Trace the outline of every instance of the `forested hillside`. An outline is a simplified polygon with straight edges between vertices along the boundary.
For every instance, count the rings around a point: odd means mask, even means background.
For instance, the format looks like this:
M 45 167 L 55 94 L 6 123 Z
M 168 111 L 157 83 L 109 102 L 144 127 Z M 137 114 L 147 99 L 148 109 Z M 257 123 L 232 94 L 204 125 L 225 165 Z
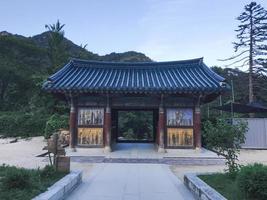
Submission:
M 16 35 L 6 32 L 0 32 L 0 120 L 0 135 L 22 135 L 43 134 L 47 120 L 53 115 L 52 120 L 60 116 L 65 115 L 68 111 L 64 102 L 59 102 L 46 93 L 41 90 L 41 86 L 44 80 L 66 63 L 70 58 L 74 58 L 109 61 L 151 61 L 151 59 L 141 53 L 131 51 L 123 53 L 113 53 L 102 56 L 91 52 L 64 37 L 60 42 L 51 39 L 51 32 L 50 31 L 31 37 L 25 37 L 20 35 Z M 64 117 L 65 122 L 68 118 Z
M 221 103 L 224 104 L 229 103 L 232 99 L 234 94 L 234 101 L 238 103 L 246 104 L 249 102 L 248 73 L 241 70 L 237 68 L 236 69 L 230 68 L 212 67 L 213 71 L 217 73 L 226 79 L 227 83 L 231 86 L 233 86 L 233 94 L 231 89 L 226 93 L 221 96 Z M 263 74 L 254 75 L 253 79 L 254 87 L 253 85 L 254 92 L 254 96 L 255 102 L 259 103 L 267 107 L 267 76 Z M 205 118 L 209 117 L 214 118 L 220 115 L 220 111 L 214 109 L 212 108 L 220 105 L 220 98 L 217 98 L 216 100 L 208 104 L 203 106 L 202 113 L 202 117 Z M 267 117 L 267 114 L 258 114 L 255 116 L 263 116 Z M 223 113 L 227 115 L 225 116 L 230 116 L 230 113 Z M 249 115 L 242 115 L 247 117 Z

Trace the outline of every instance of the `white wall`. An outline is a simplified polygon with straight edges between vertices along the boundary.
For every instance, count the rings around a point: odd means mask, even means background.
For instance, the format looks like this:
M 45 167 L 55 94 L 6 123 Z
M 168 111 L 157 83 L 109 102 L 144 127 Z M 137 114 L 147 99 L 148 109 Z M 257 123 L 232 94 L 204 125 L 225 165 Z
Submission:
M 241 120 L 246 120 L 248 123 L 248 131 L 246 134 L 246 140 L 244 144 L 241 146 L 244 148 L 250 148 L 263 149 L 267 149 L 267 118 L 242 118 Z M 241 119 L 234 119 L 234 121 L 240 120 Z

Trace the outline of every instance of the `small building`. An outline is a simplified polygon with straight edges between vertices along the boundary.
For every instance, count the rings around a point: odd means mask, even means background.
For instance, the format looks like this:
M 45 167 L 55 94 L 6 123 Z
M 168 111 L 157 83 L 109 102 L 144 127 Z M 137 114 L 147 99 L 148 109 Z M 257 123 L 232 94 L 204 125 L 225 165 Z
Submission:
M 155 137 L 154 142 L 160 153 L 169 148 L 201 148 L 201 131 L 200 106 L 213 100 L 227 89 L 225 79 L 215 73 L 205 65 L 202 58 L 197 59 L 165 62 L 107 62 L 73 59 L 57 72 L 48 78 L 43 87 L 44 90 L 70 102 L 70 144 L 72 148 L 79 147 L 96 147 L 105 148 L 106 151 L 110 151 L 113 145 L 117 140 L 117 130 L 118 112 L 121 110 L 149 110 L 153 112 L 154 123 L 153 124 Z

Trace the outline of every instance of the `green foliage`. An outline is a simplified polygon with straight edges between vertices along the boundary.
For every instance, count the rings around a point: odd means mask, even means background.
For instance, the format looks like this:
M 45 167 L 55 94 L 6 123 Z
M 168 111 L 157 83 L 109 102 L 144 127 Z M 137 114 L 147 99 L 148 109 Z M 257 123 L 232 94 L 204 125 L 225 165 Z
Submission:
M 153 113 L 150 111 L 120 111 L 119 114 L 118 125 L 120 136 L 123 136 L 124 139 L 133 140 L 143 140 L 141 139 L 148 140 L 153 140 Z
M 217 119 L 215 122 L 207 121 L 204 124 L 204 132 L 203 136 L 205 140 L 207 147 L 216 151 L 218 155 L 223 155 L 226 159 L 226 164 L 230 173 L 233 174 L 238 170 L 239 166 L 237 163 L 238 157 L 239 151 L 240 153 L 241 144 L 244 143 L 245 139 L 245 134 L 247 130 L 247 125 L 248 124 L 243 121 L 239 121 L 238 123 L 232 124 L 228 120 L 224 119 Z
M 50 165 L 46 165 L 40 172 L 40 174 L 41 178 L 45 179 L 43 178 L 48 178 L 52 176 L 56 173 L 56 170 L 54 166 Z
M 63 125 L 56 125 L 50 120 L 46 126 L 46 121 L 52 113 L 56 113 L 60 115 L 68 114 L 68 107 L 63 103 L 54 97 L 41 90 L 42 85 L 45 79 L 68 61 L 69 57 L 98 60 L 135 61 L 151 60 L 143 54 L 134 52 L 129 52 L 117 54 L 115 53 L 105 56 L 100 56 L 89 51 L 73 43 L 64 37 L 63 24 L 58 23 L 46 26 L 48 31 L 30 38 L 12 34 L 0 35 L 0 135 L 9 136 L 21 136 L 25 137 L 39 135 L 43 134 L 45 129 L 48 136 L 55 128 L 62 127 L 66 127 L 66 116 L 63 120 Z
M 53 114 L 48 120 L 46 123 L 45 130 L 45 137 L 48 138 L 55 132 L 59 130 L 60 129 L 64 129 L 68 128 L 68 119 L 69 119 L 67 115 L 65 115 Z
M 252 199 L 263 200 L 267 199 L 267 166 L 260 164 L 255 163 L 254 165 L 250 165 L 242 167 L 241 168 L 239 173 L 238 174 L 237 179 L 237 183 L 239 187 L 240 191 L 242 191 L 248 199 Z
M 42 135 L 44 131 L 45 125 L 46 122 L 48 117 L 45 115 L 34 114 L 19 112 L 0 112 L 0 135 L 4 136 L 5 137 L 12 137 L 19 136 L 26 137 Z
M 64 33 L 63 26 L 64 28 L 65 24 L 62 25 L 59 21 L 58 19 L 57 22 L 54 24 L 49 25 L 45 25 L 45 27 L 49 30 L 48 49 L 48 54 L 51 64 L 51 65 L 48 69 L 48 73 L 50 74 L 54 72 L 66 62 L 68 58 L 68 53 L 66 44 L 64 42 Z
M 235 98 L 235 102 L 238 103 L 247 104 L 249 100 L 248 95 L 248 84 L 246 84 L 248 81 L 248 73 L 237 69 L 227 68 L 216 67 L 212 67 L 212 70 L 220 75 L 225 78 L 230 85 L 232 80 L 233 82 L 234 94 Z M 254 81 L 254 96 L 256 101 L 263 104 L 263 105 L 267 105 L 267 89 L 266 91 L 267 83 L 267 76 L 263 75 L 258 75 L 253 77 Z M 215 118 L 221 117 L 221 114 L 227 117 L 231 117 L 231 112 L 222 112 L 216 109 L 212 109 L 213 107 L 220 106 L 220 97 L 215 100 L 207 104 L 203 105 L 201 111 L 202 117 L 206 119 Z M 229 103 L 231 99 L 232 101 L 232 96 L 231 92 L 228 92 L 221 95 L 222 103 L 223 104 Z M 234 113 L 235 117 L 249 117 L 249 114 Z M 256 113 L 254 117 L 267 117 L 267 113 Z M 235 74 L 235 76 L 229 76 L 229 74 Z
M 0 166 L 0 199 L 7 200 L 29 200 L 43 192 L 54 183 L 65 175 L 64 173 L 57 172 L 50 167 L 46 167 L 40 170 L 33 170 L 21 168 L 12 167 L 4 165 Z
M 227 173 L 214 173 L 216 174 L 201 175 L 197 176 L 221 194 L 226 198 L 229 200 L 242 200 L 244 199 L 244 195 L 239 189 L 237 185 L 236 180 L 231 174 Z
M 253 165 L 242 166 L 234 178 L 231 173 L 220 173 L 205 175 L 199 175 L 199 178 L 206 182 L 209 185 L 220 193 L 225 197 L 230 200 L 241 200 L 245 199 L 254 200 L 263 200 L 267 199 L 267 166 L 260 164 L 256 163 Z
M 2 178 L 1 180 L 2 186 L 3 188 L 7 190 L 14 189 L 25 189 L 29 187 L 32 187 L 33 183 L 33 181 L 31 175 L 32 171 L 27 170 L 23 169 L 18 169 L 15 167 L 10 167 L 6 172 Z
M 32 80 L 32 76 L 39 74 L 44 72 L 46 55 L 45 57 L 45 51 L 37 47 L 30 41 L 20 38 L 13 36 L 0 36 L 0 110 L 15 110 L 22 109 L 28 102 L 32 96 L 36 89 L 35 84 Z
M 133 51 L 127 51 L 129 52 L 119 53 L 114 53 L 114 52 L 103 56 L 102 58 L 101 56 L 101 60 L 108 61 L 128 62 L 142 62 L 153 61 L 150 58 L 145 55 L 145 54 Z

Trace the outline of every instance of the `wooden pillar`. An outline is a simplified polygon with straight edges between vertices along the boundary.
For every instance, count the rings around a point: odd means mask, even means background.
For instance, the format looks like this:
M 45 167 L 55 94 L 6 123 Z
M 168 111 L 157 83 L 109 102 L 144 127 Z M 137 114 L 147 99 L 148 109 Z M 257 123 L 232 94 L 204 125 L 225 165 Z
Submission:
M 75 151 L 76 137 L 76 109 L 75 102 L 73 98 L 74 97 L 71 97 L 70 106 L 70 113 L 69 124 L 70 140 L 70 145 L 71 149 Z
M 201 148 L 201 123 L 200 108 L 198 104 L 196 107 L 195 105 L 194 120 L 194 132 L 195 146 L 197 149 Z
M 105 111 L 104 127 L 104 131 L 105 141 L 104 143 L 105 147 L 105 152 L 111 152 L 111 110 L 109 104 L 108 104 Z
M 159 108 L 159 112 L 158 127 L 158 152 L 162 152 L 161 153 L 165 152 L 164 145 L 164 132 L 165 128 L 164 115 L 164 109 L 162 105 L 160 105 Z

